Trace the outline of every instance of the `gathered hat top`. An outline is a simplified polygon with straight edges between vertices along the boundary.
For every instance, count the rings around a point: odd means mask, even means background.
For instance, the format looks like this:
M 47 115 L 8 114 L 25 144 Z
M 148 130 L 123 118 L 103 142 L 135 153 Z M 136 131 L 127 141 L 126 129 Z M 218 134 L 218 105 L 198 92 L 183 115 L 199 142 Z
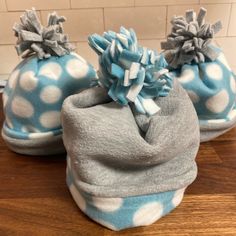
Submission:
M 138 45 L 137 37 L 133 29 L 128 30 L 121 26 L 119 33 L 111 31 L 105 32 L 102 36 L 95 34 L 88 37 L 89 44 L 99 56 L 99 67 L 98 76 L 100 85 L 108 89 L 108 95 L 115 101 L 122 105 L 126 105 L 130 102 L 135 104 L 136 109 L 143 114 L 152 115 L 159 111 L 160 109 L 152 99 L 159 97 L 164 97 L 168 95 L 172 87 L 172 78 L 169 74 L 166 68 L 168 65 L 163 55 L 159 54 L 155 51 L 149 49 Z
M 38 17 L 35 9 L 34 8 L 31 10 L 26 10 L 20 18 L 21 23 L 17 23 L 13 26 L 13 30 L 15 33 L 15 35 L 18 39 L 16 43 L 16 49 L 19 56 L 20 54 L 22 58 L 28 57 L 34 54 L 40 59 L 48 58 L 52 56 L 62 56 L 69 53 L 75 48 L 69 43 L 68 36 L 64 34 L 62 24 L 66 19 L 62 16 L 58 16 L 56 12 L 50 13 L 48 16 L 48 22 L 47 26 L 43 26 L 40 21 Z
M 222 28 L 222 24 L 219 20 L 214 24 L 205 23 L 205 17 L 208 10 L 201 8 L 198 15 L 192 10 L 186 11 L 186 16 L 174 16 L 172 20 L 171 19 L 172 28 L 171 32 L 168 36 L 166 42 L 162 42 L 161 45 L 162 49 L 165 50 L 165 57 L 167 61 L 171 67 L 176 68 L 186 63 L 188 64 L 195 63 L 201 63 L 206 61 L 206 58 L 213 61 L 217 58 L 219 54 L 219 50 L 215 50 L 212 43 L 212 40 L 215 34 L 219 32 Z

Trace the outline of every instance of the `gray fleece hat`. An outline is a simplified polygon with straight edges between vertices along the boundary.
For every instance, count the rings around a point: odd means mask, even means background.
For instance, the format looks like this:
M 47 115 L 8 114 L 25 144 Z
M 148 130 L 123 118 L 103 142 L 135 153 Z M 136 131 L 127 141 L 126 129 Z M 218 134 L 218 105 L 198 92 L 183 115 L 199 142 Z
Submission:
M 171 88 L 165 96 L 157 96 L 152 99 L 152 110 L 150 106 L 146 106 L 146 98 L 141 99 L 143 106 L 139 106 L 133 102 L 124 105 L 114 100 L 114 94 L 110 95 L 108 87 L 96 87 L 85 90 L 79 94 L 68 97 L 64 102 L 62 110 L 63 142 L 67 151 L 67 183 L 70 191 L 75 201 L 81 210 L 93 220 L 111 229 L 116 230 L 151 224 L 174 209 L 182 200 L 185 188 L 195 180 L 197 173 L 195 158 L 199 147 L 199 131 L 198 120 L 193 105 L 185 92 L 176 79 L 171 84 Z M 133 31 L 126 31 L 122 30 L 121 39 L 128 38 L 132 33 L 134 37 Z M 140 69 L 144 68 L 146 75 L 151 67 L 140 63 Z M 100 67 L 100 78 L 106 79 L 101 74 L 106 72 L 101 59 L 99 65 L 104 67 L 102 72 Z M 117 50 L 110 48 L 113 43 L 108 43 L 107 50 Z M 127 98 L 130 88 L 122 96 Z M 137 52 L 134 46 L 130 49 L 131 52 Z M 165 80 L 162 76 L 154 81 Z M 145 75 L 145 86 L 147 86 L 147 79 Z M 118 38 L 114 39 L 115 43 L 119 42 Z M 129 54 L 130 58 L 135 58 L 133 55 Z M 95 35 L 94 42 L 98 39 Z M 161 59 L 157 57 L 154 61 Z M 139 50 L 140 55 L 144 54 Z M 119 62 L 119 67 L 123 68 Z M 142 113 L 143 109 L 147 113 Z M 154 110 L 153 114 L 149 115 Z

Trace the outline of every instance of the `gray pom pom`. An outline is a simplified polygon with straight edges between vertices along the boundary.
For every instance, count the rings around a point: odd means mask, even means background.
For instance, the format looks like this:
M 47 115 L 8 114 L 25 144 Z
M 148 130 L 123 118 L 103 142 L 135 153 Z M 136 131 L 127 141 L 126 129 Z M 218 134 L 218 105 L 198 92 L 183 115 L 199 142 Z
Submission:
M 171 67 L 176 68 L 184 64 L 189 64 L 193 62 L 198 63 L 205 62 L 206 58 L 207 58 L 213 61 L 217 58 L 219 52 L 212 48 L 212 39 L 216 33 L 220 31 L 222 27 L 221 21 L 219 21 L 212 25 L 205 22 L 206 9 L 201 8 L 197 17 L 196 13 L 192 10 L 188 10 L 185 17 L 181 16 L 176 16 L 171 20 L 172 27 L 172 31 L 168 36 L 166 42 L 161 42 L 161 47 L 165 50 L 164 54 L 167 61 Z
M 62 56 L 69 53 L 74 49 L 70 43 L 69 43 L 67 35 L 65 35 L 63 31 L 62 24 L 66 18 L 58 16 L 55 12 L 50 14 L 48 18 L 48 24 L 45 28 L 40 21 L 34 8 L 31 10 L 26 10 L 24 14 L 20 17 L 21 23 L 16 23 L 13 28 L 15 35 L 18 39 L 16 45 L 16 49 L 19 56 L 20 54 L 23 58 L 31 56 L 32 54 L 36 54 L 39 59 L 48 58 L 51 56 Z

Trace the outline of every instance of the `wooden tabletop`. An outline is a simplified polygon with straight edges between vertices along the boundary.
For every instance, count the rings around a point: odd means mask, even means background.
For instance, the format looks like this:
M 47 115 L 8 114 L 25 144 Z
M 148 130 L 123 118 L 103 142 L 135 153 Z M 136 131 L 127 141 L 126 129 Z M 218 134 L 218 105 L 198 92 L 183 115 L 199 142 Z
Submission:
M 187 192 L 181 205 L 171 213 L 154 224 L 147 227 L 142 227 L 116 232 L 106 229 L 92 221 L 79 210 L 72 199 L 65 182 L 65 170 L 66 166 L 65 155 L 59 156 L 40 157 L 40 156 L 35 157 L 19 155 L 8 150 L 2 139 L 0 139 L 0 236 L 11 235 L 34 235 L 50 235 L 109 236 L 116 235 L 137 236 L 141 235 L 184 236 L 195 236 L 215 235 L 219 236 L 228 235 L 236 236 L 236 128 L 226 134 L 211 142 L 205 143 L 201 145 L 197 160 L 199 170 L 197 179 L 187 190 Z M 2 124 L 3 118 L 2 112 L 0 112 L 0 124 Z

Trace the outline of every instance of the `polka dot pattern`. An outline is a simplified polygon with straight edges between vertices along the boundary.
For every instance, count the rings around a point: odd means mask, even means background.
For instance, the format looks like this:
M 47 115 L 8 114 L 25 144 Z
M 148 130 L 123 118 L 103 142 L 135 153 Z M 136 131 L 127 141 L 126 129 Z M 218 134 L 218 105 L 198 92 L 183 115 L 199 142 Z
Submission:
M 153 223 L 160 218 L 161 218 L 163 211 L 163 207 L 161 203 L 157 202 L 153 202 L 145 204 L 141 207 L 137 211 L 134 215 L 133 220 L 133 224 L 136 226 L 144 226 L 149 225 Z
M 11 108 L 13 113 L 18 116 L 24 118 L 28 118 L 32 117 L 34 113 L 34 109 L 32 105 L 29 101 L 22 97 L 18 96 L 16 96 L 12 101 Z
M 218 123 L 218 124 L 227 122 L 228 116 L 235 104 L 236 88 L 236 83 L 234 75 L 227 62 L 223 53 L 220 53 L 219 57 L 213 62 L 207 62 L 198 64 L 184 65 L 178 70 L 172 71 L 187 92 L 189 96 L 192 101 L 198 115 L 201 124 L 208 123 Z M 194 74 L 194 77 L 188 76 L 186 74 Z
M 61 107 L 63 102 L 67 96 L 74 94 L 89 86 L 92 81 L 96 76 L 96 71 L 81 57 L 75 53 L 71 53 L 62 57 L 51 57 L 44 60 L 40 60 L 36 57 L 33 57 L 26 59 L 20 63 L 12 73 L 4 90 L 3 100 L 4 102 L 4 113 L 12 121 L 5 122 L 5 126 L 3 128 L 5 134 L 11 138 L 20 139 L 31 139 L 52 138 L 50 137 L 61 135 L 62 131 L 60 116 Z M 79 65 L 79 68 L 76 67 L 74 72 L 70 69 L 71 74 L 76 74 L 76 79 L 68 73 L 66 65 L 72 61 L 72 65 Z M 81 75 L 84 77 L 79 77 Z
M 219 80 L 223 79 L 223 72 L 221 67 L 219 67 L 221 66 L 215 63 L 209 63 L 211 64 L 207 65 L 206 69 L 206 73 L 210 79 Z
M 188 69 L 183 70 L 183 71 L 180 77 L 179 78 L 180 83 L 184 83 L 183 84 L 191 82 L 193 80 L 194 80 L 195 75 L 193 70 L 188 68 Z
M 62 96 L 62 91 L 58 87 L 51 85 L 52 86 L 47 86 L 41 91 L 40 96 L 41 100 L 46 103 L 51 104 L 58 102 Z
M 231 75 L 230 80 L 230 87 L 233 93 L 236 93 L 236 86 L 235 79 L 233 75 Z
M 183 198 L 185 189 L 180 189 L 176 191 L 172 200 L 172 204 L 176 207 L 180 204 Z
M 228 115 L 228 119 L 231 120 L 235 119 L 236 117 L 236 109 L 233 109 Z
M 223 112 L 226 108 L 229 102 L 229 96 L 226 90 L 223 90 L 221 91 L 215 95 L 209 98 L 206 102 L 206 106 L 210 111 L 214 113 L 218 113 Z
M 119 231 L 118 230 L 115 226 L 110 223 L 103 220 L 97 219 L 95 221 L 100 224 L 106 227 L 107 228 L 111 229 L 115 231 Z
M 24 73 L 20 76 L 20 82 L 19 80 L 20 86 L 20 87 L 26 91 L 32 91 L 36 88 L 38 81 L 38 80 L 35 76 L 34 72 L 32 71 L 28 71 Z
M 59 125 L 60 127 L 60 112 L 58 111 L 48 111 L 50 112 L 46 112 L 41 115 L 39 119 L 40 119 L 40 122 L 43 127 L 48 128 L 52 128 L 50 129 L 57 128 Z
M 85 200 L 81 194 L 77 191 L 75 186 L 76 185 L 72 184 L 71 185 L 69 188 L 74 200 L 75 200 L 76 203 L 83 212 L 85 212 L 86 208 L 86 204 Z
M 10 76 L 8 83 L 9 88 L 14 89 L 15 89 L 16 84 L 20 73 L 21 72 L 17 69 L 18 70 L 14 70 Z
M 67 71 L 73 78 L 78 79 L 85 77 L 87 75 L 89 68 L 89 66 L 87 64 L 80 60 L 72 59 L 68 61 L 66 65 L 66 69 Z
M 121 207 L 123 200 L 122 202 L 122 198 L 111 198 L 105 199 L 103 198 L 93 197 L 93 203 L 99 210 L 107 212 L 111 212 L 115 211 Z
M 54 62 L 49 62 L 51 63 L 46 63 L 45 65 L 40 68 L 42 69 L 40 69 L 38 74 L 41 76 L 44 76 L 50 79 L 57 80 L 59 80 L 62 73 L 62 69 L 60 65 L 59 64 Z
M 75 183 L 74 175 L 72 170 L 67 165 L 67 183 L 73 198 L 80 209 L 87 215 L 92 219 L 98 223 L 108 228 L 116 231 L 124 229 L 133 227 L 149 225 L 153 223 L 174 209 L 182 201 L 185 188 L 175 191 L 171 191 L 152 194 L 137 196 L 125 197 L 123 198 L 95 197 L 87 193 L 81 191 Z M 66 157 L 68 158 L 67 163 L 71 162 L 70 161 L 70 157 Z

